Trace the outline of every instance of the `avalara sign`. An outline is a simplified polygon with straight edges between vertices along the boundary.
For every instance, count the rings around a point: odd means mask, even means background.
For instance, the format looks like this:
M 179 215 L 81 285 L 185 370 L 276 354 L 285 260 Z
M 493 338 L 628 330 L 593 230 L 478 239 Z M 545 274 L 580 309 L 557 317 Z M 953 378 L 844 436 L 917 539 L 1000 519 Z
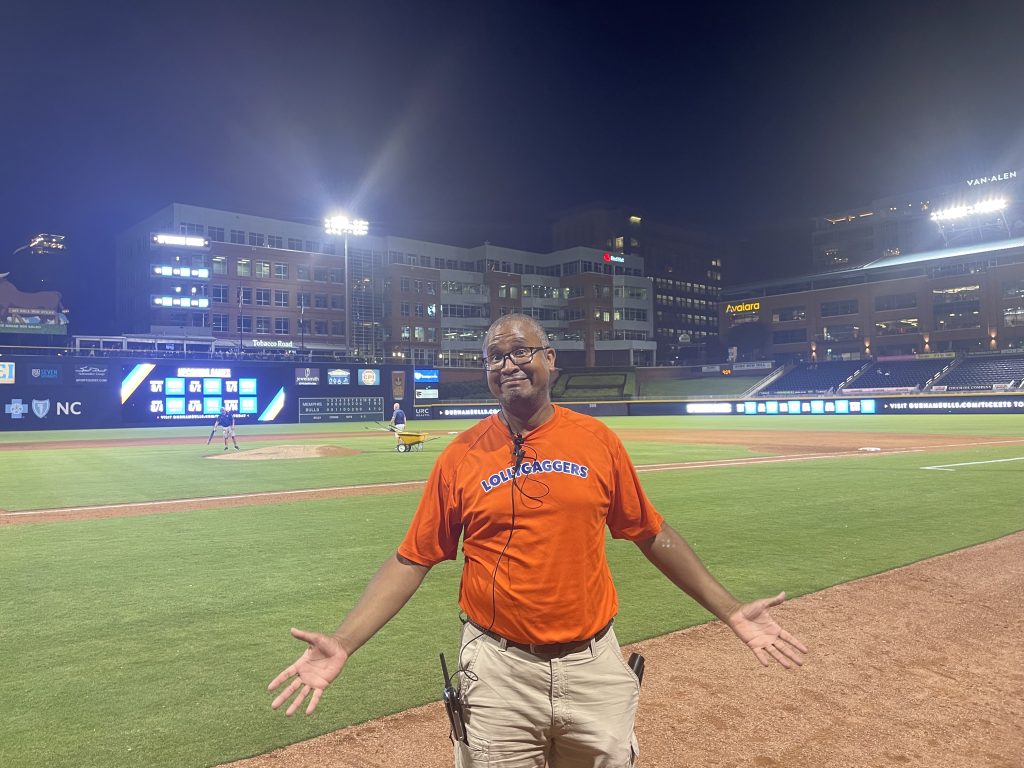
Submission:
M 726 311 L 727 314 L 733 314 L 747 312 L 755 312 L 760 310 L 760 302 L 749 302 L 751 303 L 727 304 Z

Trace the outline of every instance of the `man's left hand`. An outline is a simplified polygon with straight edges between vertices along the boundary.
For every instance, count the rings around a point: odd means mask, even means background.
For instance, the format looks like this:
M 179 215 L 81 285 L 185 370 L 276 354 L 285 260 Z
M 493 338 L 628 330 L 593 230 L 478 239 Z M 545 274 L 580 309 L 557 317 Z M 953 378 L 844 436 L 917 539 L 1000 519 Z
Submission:
M 804 660 L 800 653 L 807 653 L 808 649 L 800 640 L 781 628 L 770 615 L 768 609 L 785 602 L 785 591 L 772 598 L 765 598 L 741 605 L 726 618 L 726 622 L 739 638 L 745 642 L 763 666 L 769 666 L 771 657 L 788 670 L 794 664 L 801 666 Z

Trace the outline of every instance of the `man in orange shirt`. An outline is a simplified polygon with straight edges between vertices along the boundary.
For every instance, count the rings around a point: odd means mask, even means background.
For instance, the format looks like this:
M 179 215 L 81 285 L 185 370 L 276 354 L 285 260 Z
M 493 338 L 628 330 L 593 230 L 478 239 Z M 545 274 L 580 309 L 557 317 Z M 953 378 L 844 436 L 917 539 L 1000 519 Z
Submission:
M 306 651 L 271 682 L 270 690 L 291 681 L 272 703 L 275 710 L 295 694 L 285 713 L 292 715 L 308 697 L 307 715 L 315 709 L 325 687 L 337 677 L 348 658 L 401 609 L 434 564 L 456 558 L 460 539 L 465 557 L 459 603 L 466 616 L 458 662 L 467 738 L 454 740 L 458 768 L 474 768 L 498 761 L 512 768 L 580 768 L 600 765 L 631 766 L 637 753 L 633 727 L 639 692 L 638 680 L 624 662 L 611 624 L 619 606 L 605 555 L 604 530 L 633 542 L 669 579 L 733 630 L 763 664 L 800 665 L 805 646 L 773 621 L 767 609 L 784 601 L 784 593 L 742 605 L 710 574 L 682 537 L 667 525 L 648 500 L 620 440 L 601 422 L 551 404 L 549 392 L 556 356 L 541 325 L 526 315 L 507 315 L 492 323 L 483 346 L 488 385 L 501 409 L 460 436 L 443 452 L 430 476 L 413 521 L 396 554 L 381 567 L 359 601 L 332 636 L 292 629 L 292 635 L 308 644 Z

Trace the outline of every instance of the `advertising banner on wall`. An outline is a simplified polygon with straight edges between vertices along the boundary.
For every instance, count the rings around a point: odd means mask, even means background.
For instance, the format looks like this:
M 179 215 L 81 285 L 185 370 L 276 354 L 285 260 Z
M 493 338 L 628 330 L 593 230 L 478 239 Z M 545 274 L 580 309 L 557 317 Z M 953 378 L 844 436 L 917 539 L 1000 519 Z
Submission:
M 45 430 L 92 428 L 119 426 L 120 418 L 119 404 L 111 391 L 102 389 L 90 389 L 65 385 L 40 383 L 36 384 L 18 384 L 0 389 L 0 431 Z
M 101 358 L 48 358 L 19 356 L 0 360 L 0 431 L 55 429 L 209 425 L 224 406 L 235 413 L 238 426 L 280 423 L 349 421 L 375 421 L 387 418 L 392 400 L 399 400 L 408 412 L 412 411 L 411 392 L 404 389 L 404 382 L 412 377 L 412 367 L 390 366 L 355 370 L 327 364 L 296 368 L 294 363 L 246 361 Z M 397 390 L 403 396 L 391 398 Z
M 67 335 L 67 319 L 62 310 L 61 293 L 53 291 L 26 292 L 18 289 L 7 277 L 6 273 L 0 276 L 0 334 L 34 334 Z

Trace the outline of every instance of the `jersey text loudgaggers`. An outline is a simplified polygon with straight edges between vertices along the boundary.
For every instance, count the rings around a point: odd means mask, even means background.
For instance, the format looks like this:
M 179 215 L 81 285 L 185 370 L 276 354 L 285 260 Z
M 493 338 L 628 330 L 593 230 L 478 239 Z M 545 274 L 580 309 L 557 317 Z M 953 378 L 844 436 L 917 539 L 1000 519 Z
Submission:
M 544 459 L 523 462 L 515 476 L 553 472 L 571 475 L 584 479 L 588 477 L 589 467 L 568 461 Z M 512 479 L 514 472 L 514 468 L 504 468 L 499 472 L 491 475 L 485 480 L 480 481 L 484 491 L 488 492 Z

